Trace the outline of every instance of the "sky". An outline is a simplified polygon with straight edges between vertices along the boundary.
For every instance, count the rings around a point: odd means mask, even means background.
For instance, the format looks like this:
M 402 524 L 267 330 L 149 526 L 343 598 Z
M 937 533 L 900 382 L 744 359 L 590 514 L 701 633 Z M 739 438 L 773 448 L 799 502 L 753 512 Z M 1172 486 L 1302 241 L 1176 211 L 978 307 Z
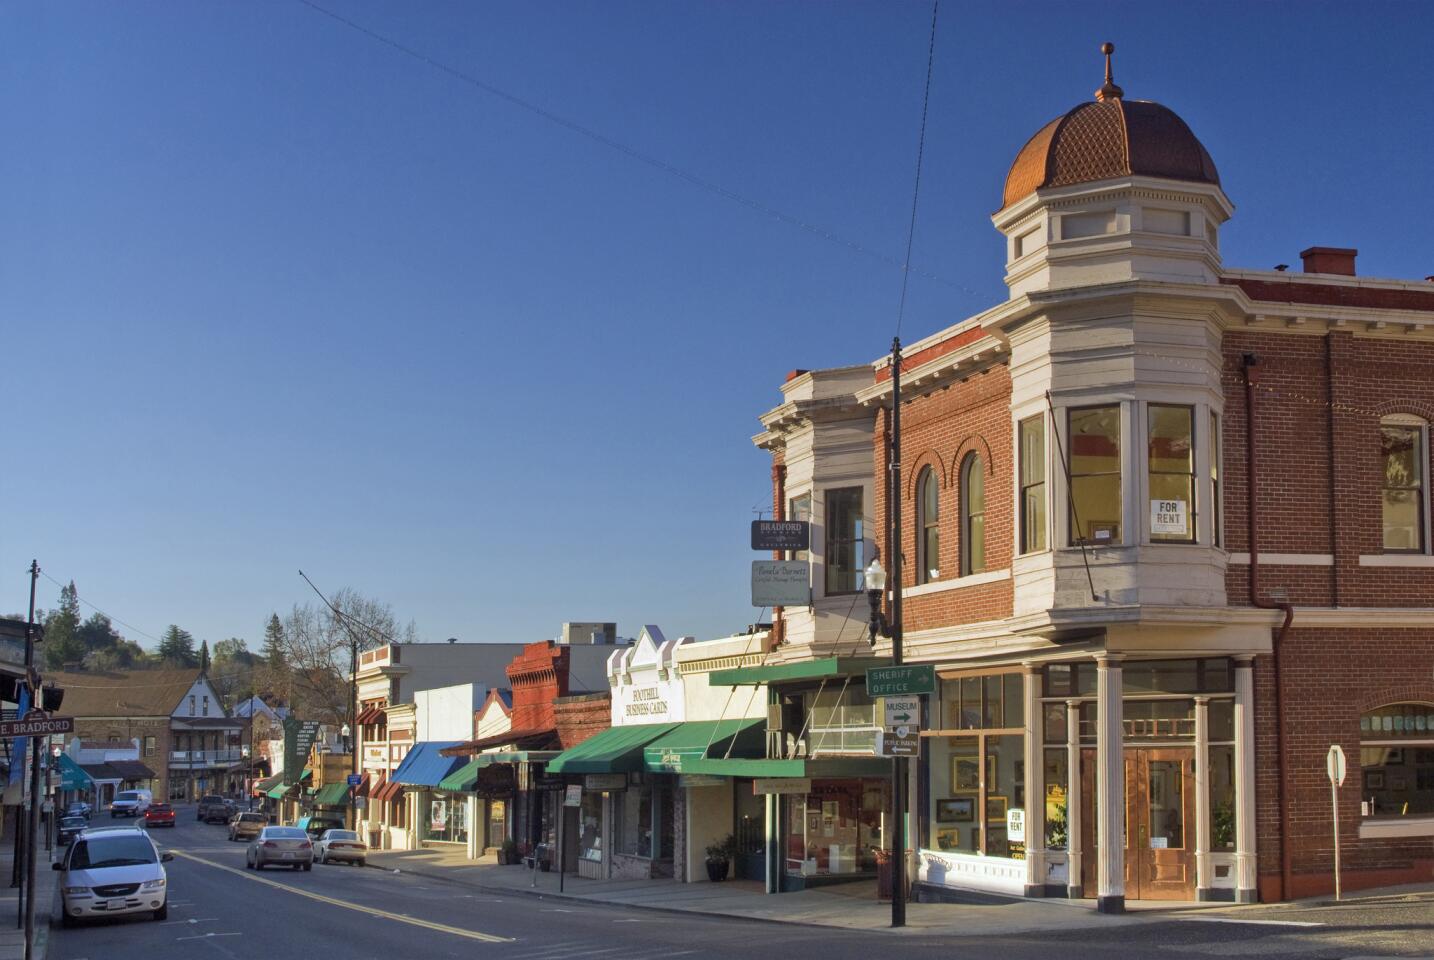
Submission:
M 873 361 L 895 334 L 932 12 L 928 2 L 404 2 L 304 0 L 19 3 L 0 2 L 0 327 L 9 463 L 0 473 L 0 612 L 24 611 L 31 558 L 147 647 L 172 622 L 211 642 L 236 635 L 257 649 L 268 615 L 314 600 L 298 570 L 329 592 L 346 586 L 387 603 L 426 640 L 531 641 L 556 636 L 563 621 L 614 620 L 625 637 L 649 623 L 704 639 L 742 630 L 761 613 L 749 605 L 749 522 L 770 505 L 769 459 L 750 442 L 788 370 Z M 1101 81 L 1100 42 L 1115 42 L 1115 78 L 1130 98 L 1154 99 L 1178 111 L 1211 152 L 1237 213 L 1221 234 L 1226 265 L 1267 269 L 1312 245 L 1357 246 L 1361 274 L 1418 280 L 1434 272 L 1429 53 L 1434 6 L 1421 3 L 946 3 L 940 5 L 910 284 L 900 334 L 912 342 L 1002 301 L 1004 244 L 989 222 L 1015 152 L 1043 123 L 1089 97 Z M 38 605 L 54 606 L 59 587 L 42 577 Z

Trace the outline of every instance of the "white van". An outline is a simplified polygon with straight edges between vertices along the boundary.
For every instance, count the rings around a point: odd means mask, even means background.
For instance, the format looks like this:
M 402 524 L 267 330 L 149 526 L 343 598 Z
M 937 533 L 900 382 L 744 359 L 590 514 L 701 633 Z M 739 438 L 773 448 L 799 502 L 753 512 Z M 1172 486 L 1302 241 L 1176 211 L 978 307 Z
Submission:
M 85 828 L 52 868 L 62 872 L 60 883 L 62 902 L 61 925 L 67 927 L 82 919 L 148 912 L 155 920 L 164 921 L 168 915 L 167 876 L 163 864 L 173 860 L 173 853 L 161 853 L 143 830 L 135 827 Z
M 153 803 L 152 792 L 146 789 L 123 790 L 116 794 L 111 805 L 111 818 L 123 816 L 137 817 L 143 815 Z

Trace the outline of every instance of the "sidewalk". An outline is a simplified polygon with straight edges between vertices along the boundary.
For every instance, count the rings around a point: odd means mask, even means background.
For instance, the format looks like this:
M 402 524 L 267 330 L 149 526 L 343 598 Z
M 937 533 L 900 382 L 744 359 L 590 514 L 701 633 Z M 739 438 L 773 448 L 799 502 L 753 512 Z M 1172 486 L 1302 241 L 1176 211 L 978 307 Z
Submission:
M 628 907 L 857 930 L 890 931 L 891 904 L 876 901 L 874 881 L 778 895 L 766 895 L 758 882 L 684 883 L 669 880 L 595 881 L 567 875 L 562 894 L 558 893 L 558 874 L 465 859 L 461 850 L 434 848 L 417 851 L 370 851 L 368 867 L 412 874 L 473 887 L 489 893 L 555 897 Z M 1113 917 L 1095 912 L 1094 901 L 1006 898 L 972 892 L 968 903 L 908 903 L 906 928 L 897 935 L 991 936 L 1030 932 L 1113 927 L 1168 917 L 1171 911 L 1208 908 L 1213 904 L 1162 904 L 1154 908 L 1134 903 L 1129 913 Z
M 10 886 L 13 863 L 13 838 L 6 838 L 0 845 L 0 960 L 22 960 L 24 953 L 24 925 L 17 925 L 19 907 L 18 888 Z M 45 960 L 52 908 L 55 903 L 59 873 L 51 869 L 52 853 L 45 850 L 42 842 L 38 854 L 36 869 L 35 932 L 35 960 Z

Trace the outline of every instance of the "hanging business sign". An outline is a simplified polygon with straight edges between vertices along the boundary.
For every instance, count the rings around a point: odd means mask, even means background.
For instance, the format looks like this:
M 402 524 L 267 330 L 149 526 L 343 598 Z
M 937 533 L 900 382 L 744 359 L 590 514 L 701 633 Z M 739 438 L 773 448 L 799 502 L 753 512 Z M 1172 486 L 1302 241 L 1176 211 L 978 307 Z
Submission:
M 808 606 L 811 600 L 810 565 L 808 561 L 762 560 L 752 562 L 751 581 L 751 599 L 753 607 Z
M 566 785 L 563 805 L 566 807 L 580 807 L 581 805 L 583 787 L 577 784 Z
M 810 539 L 810 525 L 809 521 L 791 520 L 757 520 L 752 522 L 751 533 L 751 549 L 765 551 L 770 550 L 774 551 L 789 550 L 796 551 L 809 549 Z
M 812 783 L 810 778 L 758 778 L 753 781 L 754 794 L 810 794 Z
M 1187 505 L 1186 501 L 1180 500 L 1152 499 L 1150 503 L 1150 531 L 1152 535 L 1189 536 Z
M 689 788 L 699 788 L 723 786 L 728 782 L 728 778 L 720 776 L 703 774 L 683 774 L 678 777 L 678 787 Z
M 289 716 L 283 720 L 284 742 L 284 765 L 283 772 L 287 782 L 297 782 L 307 762 L 313 743 L 317 736 L 320 725 L 318 721 L 302 721 Z
M 589 774 L 584 777 L 583 788 L 588 791 L 595 792 L 626 789 L 627 785 L 627 775 L 623 773 L 613 773 L 609 774 Z

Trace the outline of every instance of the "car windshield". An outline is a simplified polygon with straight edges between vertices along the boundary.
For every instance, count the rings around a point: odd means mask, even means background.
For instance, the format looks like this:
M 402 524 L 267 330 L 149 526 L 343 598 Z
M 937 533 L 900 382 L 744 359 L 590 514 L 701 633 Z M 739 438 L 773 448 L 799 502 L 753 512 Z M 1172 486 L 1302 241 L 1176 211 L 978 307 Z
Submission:
M 302 829 L 290 827 L 267 828 L 263 833 L 265 839 L 307 839 L 307 834 Z
M 154 845 L 143 836 L 126 835 L 106 837 L 82 837 L 76 844 L 69 863 L 70 870 L 149 864 L 157 862 Z
M 84 827 L 87 823 L 83 817 L 67 817 L 61 818 L 60 825 L 62 828 L 77 827 Z
M 354 840 L 358 839 L 357 832 L 346 830 L 330 830 L 325 833 L 325 838 L 331 840 Z
M 125 791 L 118 793 L 115 797 L 115 801 L 132 800 L 137 800 L 139 795 L 135 792 L 131 791 Z

